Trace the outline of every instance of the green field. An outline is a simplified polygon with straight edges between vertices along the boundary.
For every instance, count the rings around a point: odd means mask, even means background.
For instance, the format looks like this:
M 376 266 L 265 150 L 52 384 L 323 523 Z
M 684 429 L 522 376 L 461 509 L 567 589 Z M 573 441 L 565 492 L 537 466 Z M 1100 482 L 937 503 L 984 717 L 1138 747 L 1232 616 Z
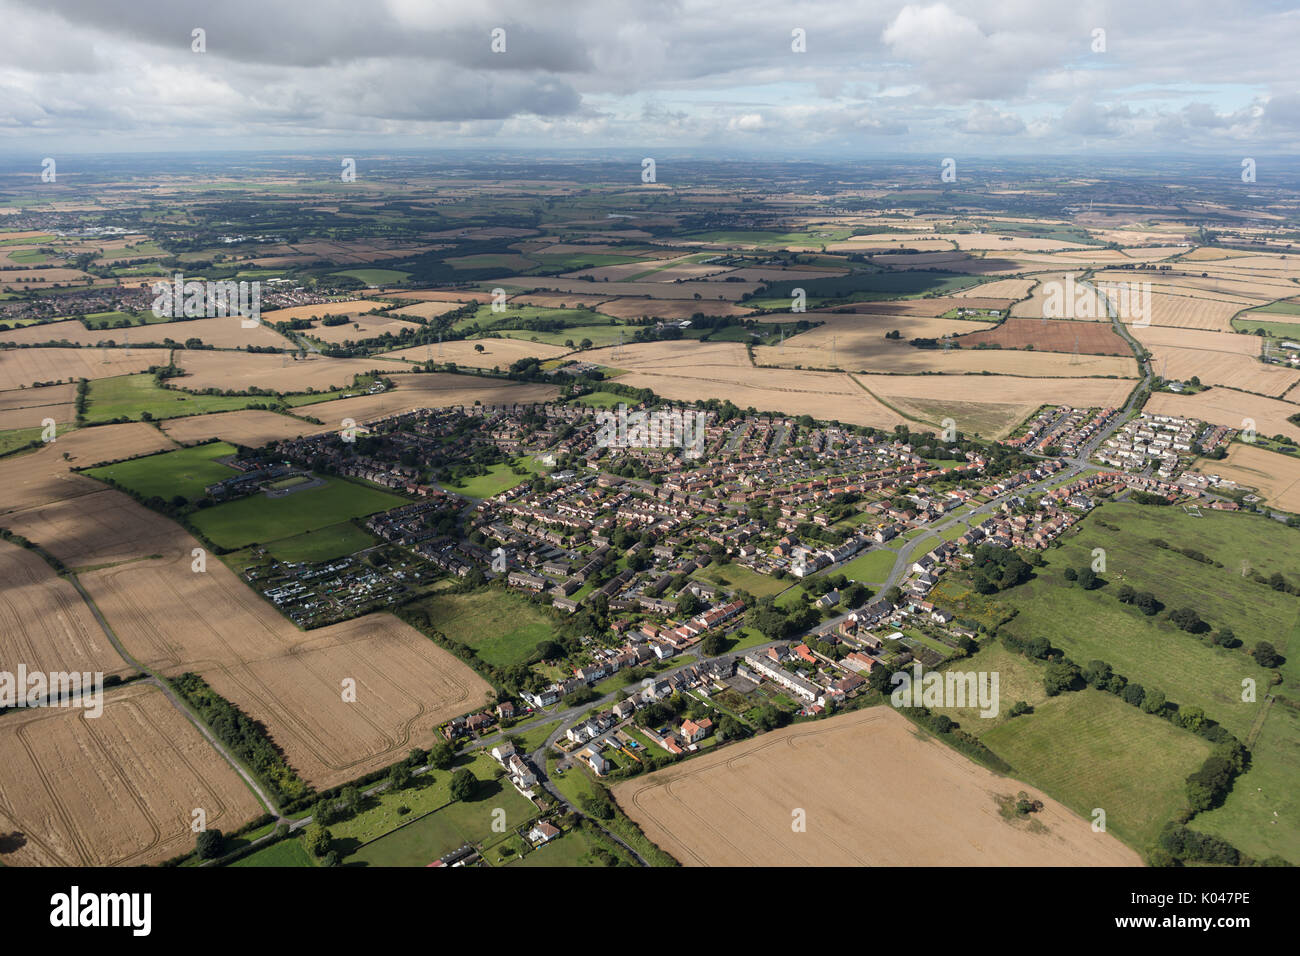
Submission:
M 763 597 L 780 593 L 795 583 L 793 579 L 780 580 L 770 575 L 762 574 L 737 564 L 718 565 L 714 562 L 698 576 L 727 588 L 745 590 L 757 597 Z
M 256 851 L 228 865 L 232 867 L 251 867 L 255 868 L 268 867 L 278 868 L 285 867 L 312 867 L 314 864 L 300 837 L 294 836 L 276 842 L 267 847 Z
M 1066 538 L 1062 547 L 1045 552 L 1046 567 L 1036 569 L 1036 579 L 999 595 L 999 602 L 1020 611 L 1004 629 L 1020 637 L 1044 636 L 1080 663 L 1102 658 L 1126 678 L 1160 690 L 1182 706 L 1195 705 L 1244 740 L 1260 705 L 1241 701 L 1242 679 L 1253 678 L 1262 690 L 1269 675 L 1244 652 L 1260 640 L 1269 640 L 1285 655 L 1300 616 L 1300 598 L 1270 589 L 1240 575 L 1242 561 L 1268 575 L 1278 570 L 1300 584 L 1300 533 L 1273 521 L 1207 510 L 1197 519 L 1175 509 L 1126 504 L 1105 504 Z M 1212 646 L 1166 621 L 1169 610 L 1190 606 L 1213 628 L 1229 626 L 1245 646 L 1234 651 Z M 1106 550 L 1105 586 L 1089 592 L 1062 579 L 1063 569 L 1089 567 L 1096 547 Z M 1153 618 L 1117 601 L 1114 593 L 1123 584 L 1152 592 L 1167 608 Z M 1162 539 L 1175 547 L 1194 548 L 1225 565 L 1221 569 L 1151 545 L 1151 539 Z M 1112 532 L 1098 522 L 1123 529 Z
M 1235 783 L 1233 789 L 1221 807 L 1197 815 L 1191 825 L 1193 829 L 1219 836 L 1258 860 L 1277 854 L 1300 866 L 1300 789 L 1295 784 L 1300 778 L 1300 713 L 1279 703 L 1274 703 L 1269 711 L 1259 737 L 1252 748 L 1252 765 Z
M 1291 305 L 1298 311 L 1294 312 L 1268 309 L 1253 310 L 1242 314 L 1231 321 L 1234 329 L 1254 334 L 1257 329 L 1264 328 L 1266 336 L 1296 340 L 1300 339 L 1300 323 L 1274 320 L 1273 315 L 1300 315 L 1300 304 L 1288 303 L 1277 303 L 1277 305 Z
M 0 431 L 0 455 L 2 455 L 41 439 L 44 430 L 42 426 L 35 427 Z M 56 424 L 55 433 L 56 438 L 75 430 L 76 425 L 70 424 Z M 39 408 L 32 411 L 39 412 Z
M 1184 779 L 1201 765 L 1211 748 L 1206 741 L 1155 716 L 1148 715 L 1105 692 L 1086 688 L 1035 704 L 1035 712 L 1004 722 L 982 734 L 981 741 L 1010 764 L 1016 777 L 1043 790 L 1090 822 L 1096 807 L 1105 810 L 1107 830 L 1142 853 L 1163 826 L 1185 804 Z M 978 733 L 979 719 L 963 721 L 963 728 Z M 961 669 L 977 669 L 971 663 Z
M 344 276 L 354 278 L 369 285 L 377 285 L 395 284 L 403 282 L 409 278 L 410 273 L 398 270 L 382 269 L 362 269 L 353 269 L 332 273 L 335 276 Z
M 267 551 L 276 559 L 286 562 L 301 562 L 316 563 L 353 554 L 377 544 L 377 539 L 347 520 L 321 529 L 274 541 L 267 545 Z
M 503 667 L 525 662 L 535 651 L 540 642 L 551 639 L 553 633 L 550 621 L 538 607 L 519 595 L 501 588 L 489 587 L 465 594 L 437 594 L 422 600 L 418 605 L 427 609 L 432 626 L 453 640 L 473 648 L 481 659 L 494 666 Z
M 616 408 L 619 404 L 628 402 L 628 397 L 607 392 L 598 391 L 572 399 L 572 403 L 599 408 Z
M 138 421 L 146 411 L 154 420 L 241 409 L 253 404 L 266 404 L 267 397 L 203 395 L 158 386 L 151 374 L 142 373 L 94 380 L 90 383 L 86 419 L 90 423 L 105 422 L 124 417 Z M 165 353 L 159 351 L 159 364 L 165 364 Z
M 333 526 L 348 519 L 391 509 L 407 503 L 403 498 L 341 479 L 328 479 L 325 486 L 294 493 L 276 499 L 260 494 L 228 502 L 194 513 L 191 519 L 195 527 L 220 547 L 235 549 L 258 543 L 276 542 Z
M 788 280 L 769 284 L 755 296 L 755 300 L 783 299 L 787 306 L 792 290 L 797 287 L 803 288 L 810 302 L 828 299 L 862 301 L 954 292 L 974 285 L 982 281 L 979 277 L 961 273 L 941 272 L 857 272 L 837 277 L 808 280 Z
M 621 334 L 623 343 L 631 343 L 632 335 L 625 326 L 619 325 L 600 324 L 567 327 L 561 331 L 545 332 L 515 329 L 501 329 L 492 331 L 504 337 L 562 347 L 578 348 L 584 340 L 590 340 L 593 348 L 619 344 Z
M 496 464 L 487 467 L 488 474 L 471 477 L 462 484 L 443 482 L 444 486 L 448 489 L 472 498 L 488 498 L 514 487 L 522 482 L 530 480 L 531 476 L 537 473 L 540 467 L 531 458 L 519 459 L 514 463 L 529 473 L 525 475 L 516 475 L 511 464 Z
M 898 557 L 896 552 L 885 549 L 874 549 L 857 556 L 844 565 L 836 569 L 836 573 L 842 573 L 850 580 L 867 583 L 879 583 L 887 579 Z
M 166 452 L 88 470 L 86 474 L 99 479 L 110 479 L 146 498 L 156 496 L 169 500 L 179 494 L 191 501 L 203 496 L 205 487 L 238 474 L 236 470 L 214 460 L 237 453 L 235 447 L 222 441 L 208 444 Z

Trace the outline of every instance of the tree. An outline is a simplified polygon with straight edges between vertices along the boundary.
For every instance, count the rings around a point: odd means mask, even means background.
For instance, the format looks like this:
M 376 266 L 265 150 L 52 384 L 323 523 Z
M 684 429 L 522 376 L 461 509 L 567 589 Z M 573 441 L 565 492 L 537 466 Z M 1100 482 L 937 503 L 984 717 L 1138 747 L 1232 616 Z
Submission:
M 199 833 L 196 842 L 196 850 L 200 859 L 209 860 L 219 857 L 224 847 L 225 839 L 221 829 L 206 829 Z
M 483 353 L 485 351 L 485 347 L 480 343 L 475 343 L 474 350 L 479 353 Z
M 1068 581 L 1075 582 L 1078 578 L 1078 572 L 1073 568 L 1067 567 L 1063 572 L 1064 578 Z
M 1270 642 L 1262 641 L 1256 643 L 1252 654 L 1259 665 L 1266 668 L 1275 668 L 1281 663 L 1282 659 Z
M 342 805 L 342 810 L 349 814 L 354 813 L 360 808 L 362 798 L 359 788 L 351 784 L 343 787 L 340 793 L 340 801 Z
M 721 632 L 714 631 L 707 634 L 701 644 L 701 649 L 706 656 L 716 656 L 720 654 L 724 651 L 726 644 L 725 638 Z
M 436 769 L 443 770 L 449 769 L 455 761 L 456 755 L 456 750 L 448 741 L 438 741 L 429 749 L 429 764 Z
M 1189 633 L 1200 633 L 1210 629 L 1194 610 L 1187 608 L 1179 608 L 1170 613 L 1170 621 L 1180 628 Z
M 1075 689 L 1079 683 L 1079 669 L 1076 665 L 1060 660 L 1054 660 L 1048 664 L 1044 672 L 1044 687 L 1048 696 L 1056 696 L 1063 692 Z
M 329 852 L 332 842 L 332 835 L 326 827 L 313 822 L 306 829 L 304 839 L 307 850 L 315 857 L 322 857 Z
M 389 789 L 393 792 L 403 789 L 408 785 L 411 779 L 411 770 L 408 764 L 404 762 L 394 765 L 390 770 L 387 779 L 389 783 Z
M 467 801 L 472 799 L 477 792 L 479 782 L 473 773 L 469 768 L 461 768 L 452 775 L 450 786 L 450 794 L 453 799 L 459 801 Z
M 1120 586 L 1116 595 L 1117 599 L 1122 603 L 1127 604 L 1133 604 L 1136 597 L 1136 592 L 1128 583 Z
M 1165 710 L 1167 702 L 1164 693 L 1158 689 L 1153 689 L 1146 692 L 1141 708 L 1145 713 L 1159 715 Z
M 1100 586 L 1101 581 L 1094 571 L 1089 567 L 1085 567 L 1079 571 L 1077 577 L 1079 585 L 1086 590 L 1093 590 Z

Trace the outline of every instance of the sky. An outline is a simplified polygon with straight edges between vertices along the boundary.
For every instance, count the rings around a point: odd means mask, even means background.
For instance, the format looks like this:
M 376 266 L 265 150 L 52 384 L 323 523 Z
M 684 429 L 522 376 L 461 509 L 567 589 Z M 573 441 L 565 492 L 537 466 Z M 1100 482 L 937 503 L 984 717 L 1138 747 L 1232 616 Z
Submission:
M 1069 155 L 1089 151 L 1119 153 L 1294 154 L 1300 144 L 1300 6 L 1273 2 L 1026 0 L 916 2 L 719 0 L 597 0 L 479 0 L 457 3 L 416 0 L 0 0 L 0 152 L 11 153 L 186 151 L 247 149 L 546 148 L 689 148 L 707 152 L 764 151 L 808 157 L 879 154 Z

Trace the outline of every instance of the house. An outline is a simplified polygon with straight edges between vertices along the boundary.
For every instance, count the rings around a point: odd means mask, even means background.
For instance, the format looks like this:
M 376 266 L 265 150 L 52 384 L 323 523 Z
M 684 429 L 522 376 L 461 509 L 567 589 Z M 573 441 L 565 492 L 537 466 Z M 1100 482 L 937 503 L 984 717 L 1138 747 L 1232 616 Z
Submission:
M 680 733 L 683 740 L 690 744 L 694 744 L 708 736 L 713 727 L 713 722 L 708 718 L 702 718 L 698 721 L 687 719 L 681 726 Z
M 628 718 L 635 712 L 636 708 L 635 698 L 630 697 L 613 705 L 612 711 L 617 718 L 621 720 Z
M 516 708 L 513 702 L 508 701 L 498 704 L 496 711 L 498 719 L 503 720 L 514 719 L 516 712 Z
M 588 751 L 584 753 L 586 761 L 593 771 L 599 776 L 605 775 L 609 770 L 609 764 L 607 760 L 595 752 Z
M 544 821 L 540 821 L 528 832 L 527 837 L 534 847 L 540 846 L 561 835 L 561 831 L 556 827 L 548 822 Z

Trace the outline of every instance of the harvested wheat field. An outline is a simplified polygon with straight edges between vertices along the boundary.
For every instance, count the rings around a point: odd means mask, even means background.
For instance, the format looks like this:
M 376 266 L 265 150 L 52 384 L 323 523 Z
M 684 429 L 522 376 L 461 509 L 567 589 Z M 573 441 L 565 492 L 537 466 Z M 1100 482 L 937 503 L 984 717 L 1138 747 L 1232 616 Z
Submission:
M 381 294 L 397 299 L 418 302 L 432 301 L 457 303 L 464 304 L 474 302 L 482 304 L 489 303 L 494 299 L 492 291 L 472 290 L 413 290 L 397 287 L 383 290 Z
M 256 448 L 272 441 L 316 434 L 336 427 L 331 425 L 319 425 L 286 415 L 260 410 L 239 410 L 234 411 L 169 419 L 160 423 L 160 427 L 173 440 L 182 444 L 193 444 L 215 437 L 235 444 Z M 312 405 L 300 409 L 305 414 L 311 414 Z
M 756 292 L 760 283 L 700 280 L 677 283 L 659 283 L 651 281 L 624 281 L 617 284 L 609 283 L 610 289 L 624 295 L 640 297 L 693 300 L 697 294 L 704 300 L 735 301 L 745 294 Z M 535 277 L 513 276 L 509 278 L 481 284 L 490 287 L 501 287 L 507 290 L 589 294 L 592 289 L 592 283 L 584 280 L 553 277 Z
M 691 401 L 710 398 L 729 400 L 740 407 L 791 415 L 808 414 L 823 418 L 830 417 L 848 423 L 888 428 L 905 420 L 862 390 L 845 373 L 800 371 L 752 367 L 743 346 L 737 343 L 700 344 L 686 340 L 624 346 L 616 362 L 612 356 L 613 349 L 593 350 L 585 355 L 591 360 L 630 370 L 618 378 L 619 383 L 652 390 L 669 401 Z
M 612 294 L 598 295 L 539 293 L 532 294 L 526 293 L 513 296 L 508 301 L 513 305 L 531 305 L 547 308 L 578 308 L 584 306 L 589 306 L 594 310 L 604 302 L 610 301 Z
M 321 356 L 296 360 L 284 354 L 250 354 L 204 351 L 178 351 L 175 361 L 187 374 L 168 383 L 184 390 L 201 391 L 210 388 L 240 392 L 256 387 L 284 392 L 324 391 L 334 388 L 352 386 L 355 376 L 386 367 L 382 360 L 330 358 Z
M 972 375 L 957 376 L 854 375 L 854 379 L 880 401 L 913 419 L 938 427 L 945 418 L 952 418 L 961 432 L 993 439 L 1004 437 L 1040 405 L 1066 403 L 1076 407 L 1120 407 L 1135 384 L 1131 379 L 1074 378 L 1064 379 Z
M 33 451 L 0 459 L 0 487 L 5 490 L 0 502 L 0 514 L 102 490 L 104 486 L 100 482 L 69 472 L 70 467 L 84 468 L 103 463 L 174 448 L 175 444 L 156 429 L 144 423 L 126 423 L 80 429 L 58 436 L 56 440 Z
M 1153 370 L 1168 380 L 1186 381 L 1195 375 L 1204 383 L 1280 397 L 1300 380 L 1300 371 L 1282 366 L 1264 363 L 1259 360 L 1261 340 L 1254 336 L 1230 333 L 1152 326 L 1132 329 L 1135 337 L 1153 354 Z
M 982 323 L 929 319 L 902 319 L 903 340 L 885 339 L 884 332 L 898 325 L 898 320 L 874 321 L 874 331 L 852 330 L 854 319 L 843 323 L 837 315 L 835 321 L 786 339 L 782 345 L 754 347 L 755 362 L 766 366 L 817 368 L 838 368 L 855 371 L 901 374 L 986 372 L 1030 377 L 1137 376 L 1136 361 L 1129 355 L 1109 356 L 1081 353 L 1001 349 L 951 348 L 924 349 L 911 346 L 907 340 L 915 336 L 934 338 L 984 327 Z M 973 335 L 962 338 L 963 342 L 973 339 Z
M 397 387 L 382 393 L 334 400 L 309 406 L 303 412 L 321 420 L 329 427 L 336 427 L 346 417 L 358 422 L 365 422 L 422 408 L 433 408 L 480 403 L 485 405 L 542 403 L 554 401 L 561 393 L 557 386 L 508 382 L 496 379 L 446 373 L 428 373 L 407 372 L 390 376 Z M 394 368 L 405 368 L 394 361 Z
M 961 337 L 960 343 L 963 348 L 973 348 L 981 344 L 994 345 L 1004 349 L 1023 349 L 1030 346 L 1037 351 L 1073 353 L 1130 357 L 1132 350 L 1122 337 L 1116 333 L 1111 325 L 1104 323 L 1024 318 L 1009 318 L 995 328 L 981 330 Z
M 615 785 L 612 795 L 650 840 L 689 866 L 1140 866 L 1140 857 L 1110 834 L 1094 833 L 1089 823 L 1039 791 L 1011 779 L 998 776 L 926 736 L 890 707 L 876 707 L 818 722 L 783 728 L 684 763 Z M 998 801 L 1023 791 L 1045 804 L 1032 825 L 1003 817 Z M 806 829 L 797 833 L 791 823 L 800 810 Z
M 130 654 L 171 676 L 190 670 L 200 674 L 222 695 L 265 725 L 292 765 L 311 785 L 324 789 L 392 763 L 414 746 L 428 746 L 435 724 L 483 704 L 491 692 L 489 685 L 455 657 L 389 614 L 375 614 L 308 632 L 298 630 L 216 558 L 210 556 L 205 573 L 193 573 L 188 549 L 178 555 L 120 565 L 84 574 L 82 582 Z M 343 701 L 343 680 L 356 680 L 356 702 Z
M 94 379 L 129 374 L 144 371 L 152 365 L 166 365 L 170 350 L 146 349 L 53 348 L 18 348 L 0 350 L 0 391 L 30 386 L 39 382 L 49 383 L 74 382 L 80 378 Z
M 972 293 L 977 293 L 978 297 L 1017 300 L 1027 297 L 1035 284 L 1036 280 L 1029 278 L 1022 279 L 1016 278 L 1001 279 L 982 284 L 972 289 L 962 290 L 950 294 L 944 298 L 970 298 Z
M 1223 388 L 1211 388 L 1193 395 L 1181 395 L 1165 392 L 1153 392 L 1143 409 L 1151 413 L 1193 418 L 1235 429 L 1241 429 L 1246 418 L 1253 420 L 1258 434 L 1270 436 L 1282 434 L 1300 442 L 1300 426 L 1288 421 L 1289 416 L 1300 413 L 1300 405 Z
M 360 314 L 353 316 L 347 324 L 331 326 L 325 326 L 318 322 L 306 334 L 314 339 L 331 344 L 340 344 L 350 341 L 359 341 L 378 337 L 386 333 L 396 337 L 407 331 L 413 333 L 424 328 L 420 323 L 405 321 L 391 314 L 379 315 Z
M 187 546 L 180 527 L 165 517 L 140 505 L 128 495 L 95 482 L 101 490 L 1 516 L 6 527 L 38 544 L 73 569 L 132 560 L 154 554 L 178 553 Z
M 112 647 L 83 600 L 70 583 L 58 576 L 48 564 L 33 552 L 5 541 L 0 541 L 0 580 L 5 584 L 0 596 L 0 661 L 12 672 L 20 662 L 30 671 L 51 672 L 58 671 L 101 672 L 105 675 L 126 676 L 135 672 Z
M 265 811 L 237 774 L 156 687 L 139 685 L 107 692 L 102 716 L 86 720 L 77 708 L 38 709 L 9 713 L 0 724 L 0 764 L 7 770 L 0 782 L 0 832 L 22 834 L 22 845 L 0 857 L 4 866 L 132 866 L 156 864 L 193 849 L 194 835 L 190 828 L 195 808 L 205 811 L 207 825 L 230 833 Z
M 0 341 L 28 344 L 65 340 L 81 346 L 93 347 L 111 341 L 117 346 L 135 347 L 148 343 L 162 343 L 166 337 L 182 343 L 192 338 L 200 338 L 204 344 L 223 349 L 240 349 L 248 346 L 294 348 L 294 344 L 266 325 L 257 325 L 252 328 L 243 328 L 241 317 L 233 315 L 101 330 L 89 330 L 80 321 L 72 320 L 29 326 L 0 334 Z M 155 364 L 165 364 L 166 352 L 156 352 Z
M 384 353 L 384 358 L 421 363 L 428 361 L 439 363 L 453 362 L 460 366 L 490 369 L 496 367 L 506 370 L 514 362 L 524 358 L 535 357 L 545 360 L 568 354 L 570 350 L 563 347 L 528 341 L 524 339 L 487 337 L 473 340 L 460 340 L 416 346 Z
M 1226 458 L 1220 461 L 1201 460 L 1196 469 L 1207 474 L 1216 474 L 1222 478 L 1236 482 L 1240 486 L 1256 489 L 1269 505 L 1294 513 L 1300 513 L 1300 459 L 1247 444 L 1232 443 Z
M 75 405 L 71 402 L 0 409 L 0 431 L 15 429 L 39 428 L 44 426 L 46 419 L 52 419 L 58 424 L 66 424 L 75 421 Z
M 632 320 L 647 317 L 669 320 L 687 320 L 697 313 L 709 316 L 744 316 L 754 311 L 744 305 L 720 300 L 661 299 L 641 297 L 627 297 L 602 301 L 598 310 L 601 314 L 627 320 Z M 540 296 L 516 296 L 511 303 L 536 300 Z M 572 302 L 575 297 L 559 295 L 555 299 Z
M 263 312 L 261 318 L 264 323 L 272 324 L 300 319 L 318 319 L 328 315 L 345 315 L 352 317 L 364 314 L 376 309 L 388 309 L 392 303 L 368 299 L 332 302 L 296 306 Z
M 419 319 L 428 320 L 456 310 L 463 307 L 464 303 L 451 302 L 428 301 L 401 305 L 389 311 L 387 315 L 397 318 Z
M 1182 328 L 1232 332 L 1231 318 L 1242 310 L 1250 306 L 1250 302 L 1239 300 L 1221 301 L 1205 298 L 1159 293 L 1153 289 L 1151 296 L 1151 313 L 1147 321 L 1156 326 L 1173 326 Z M 1134 317 L 1124 316 L 1123 320 L 1132 327 L 1135 321 Z

